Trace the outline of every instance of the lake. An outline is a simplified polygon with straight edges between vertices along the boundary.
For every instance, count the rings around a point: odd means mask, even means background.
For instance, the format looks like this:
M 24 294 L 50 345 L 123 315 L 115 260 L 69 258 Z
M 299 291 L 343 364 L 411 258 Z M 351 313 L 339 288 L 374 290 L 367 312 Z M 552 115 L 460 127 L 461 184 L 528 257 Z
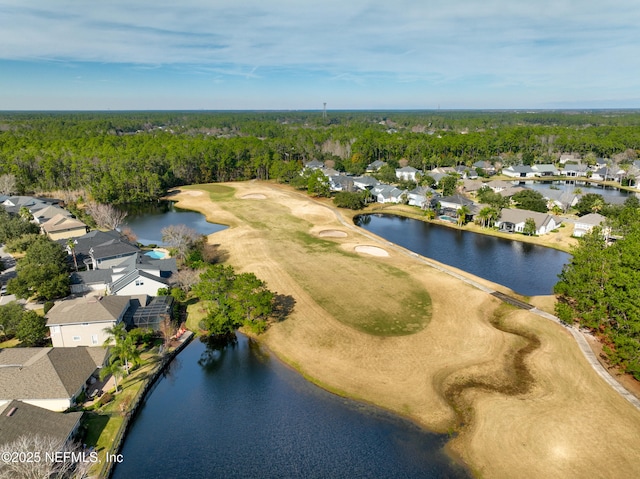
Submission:
M 208 235 L 227 228 L 227 226 L 208 222 L 202 214 L 195 212 L 174 207 L 174 202 L 168 201 L 159 201 L 159 202 L 140 204 L 124 205 L 120 208 L 128 213 L 121 227 L 128 227 L 136 234 L 138 242 L 144 245 L 154 244 L 162 246 L 162 229 L 168 226 L 182 224 L 204 235 Z
M 471 478 L 466 469 L 452 461 L 442 450 L 448 436 L 432 434 L 403 419 L 376 408 L 333 395 L 315 386 L 273 357 L 257 343 L 239 334 L 238 343 L 219 349 L 196 340 L 182 351 L 150 393 L 134 421 L 121 451 L 125 461 L 115 467 L 113 478 L 305 478 Z
M 583 180 L 569 179 L 567 180 L 541 181 L 521 180 L 523 181 L 511 181 L 515 185 L 520 185 L 539 192 L 543 194 L 547 191 L 552 190 L 559 190 L 565 192 L 572 192 L 577 188 L 584 194 L 592 193 L 602 195 L 605 201 L 610 202 L 620 203 L 633 193 L 609 186 L 604 186 L 586 182 Z
M 480 277 L 505 286 L 525 296 L 544 295 L 551 294 L 563 266 L 570 261 L 571 254 L 544 247 L 456 229 L 399 216 L 375 214 L 356 217 L 356 224 L 366 230 L 423 256 L 460 269 Z

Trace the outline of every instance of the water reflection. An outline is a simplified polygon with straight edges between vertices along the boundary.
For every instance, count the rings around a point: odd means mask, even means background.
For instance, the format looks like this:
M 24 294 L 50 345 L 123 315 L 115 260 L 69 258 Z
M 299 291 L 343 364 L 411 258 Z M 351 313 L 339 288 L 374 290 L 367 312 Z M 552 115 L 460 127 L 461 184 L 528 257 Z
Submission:
M 467 470 L 452 462 L 442 451 L 448 437 L 429 433 L 407 421 L 370 406 L 338 397 L 316 387 L 275 359 L 257 343 L 239 334 L 237 341 L 223 346 L 195 340 L 179 355 L 184 365 L 174 382 L 160 380 L 132 425 L 122 451 L 125 461 L 115 468 L 113 478 L 274 478 L 421 478 L 468 478 Z
M 551 294 L 562 268 L 570 259 L 570 254 L 537 245 L 463 231 L 408 218 L 389 215 L 368 215 L 370 220 L 366 223 L 361 220 L 357 224 L 363 228 L 419 254 L 505 286 L 523 295 L 542 295 Z

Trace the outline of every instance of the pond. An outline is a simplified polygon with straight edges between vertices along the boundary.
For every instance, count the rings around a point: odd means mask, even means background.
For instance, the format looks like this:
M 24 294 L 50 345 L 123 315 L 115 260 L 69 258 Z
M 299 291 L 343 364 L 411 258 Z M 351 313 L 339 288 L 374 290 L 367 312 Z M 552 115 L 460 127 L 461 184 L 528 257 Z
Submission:
M 363 215 L 356 218 L 357 225 L 387 240 L 404 247 L 421 255 L 460 269 L 480 277 L 505 286 L 525 296 L 546 295 L 551 293 L 564 264 L 569 262 L 571 254 L 544 247 L 475 233 L 393 215 Z
M 255 342 L 239 334 L 237 343 L 220 349 L 195 340 L 174 360 L 164 378 L 156 384 L 133 422 L 121 452 L 125 460 L 114 469 L 113 478 L 305 478 L 469 478 L 468 472 L 442 452 L 447 437 L 426 432 L 412 423 L 376 408 L 338 397 L 315 386 L 271 356 Z
M 168 226 L 182 224 L 204 235 L 208 235 L 226 229 L 227 226 L 208 222 L 202 214 L 195 212 L 181 209 L 174 206 L 174 202 L 166 201 L 141 204 L 124 205 L 120 208 L 128 213 L 122 226 L 124 228 L 128 227 L 136 234 L 138 242 L 144 245 L 156 244 L 162 246 L 162 229 Z
M 543 181 L 532 181 L 530 180 L 516 181 L 511 182 L 515 185 L 520 185 L 538 191 L 544 195 L 545 192 L 551 190 L 559 190 L 565 192 L 572 192 L 577 189 L 584 194 L 592 193 L 601 195 L 608 202 L 620 203 L 633 193 L 615 187 L 599 185 L 581 180 L 569 179 L 567 180 Z

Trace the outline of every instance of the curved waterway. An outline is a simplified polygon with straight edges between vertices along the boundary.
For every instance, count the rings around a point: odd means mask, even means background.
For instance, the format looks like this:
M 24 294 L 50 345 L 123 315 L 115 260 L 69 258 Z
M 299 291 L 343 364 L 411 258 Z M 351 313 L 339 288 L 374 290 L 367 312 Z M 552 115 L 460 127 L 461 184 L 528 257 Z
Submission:
M 161 201 L 152 203 L 122 205 L 122 209 L 128 213 L 122 227 L 128 227 L 136 234 L 138 242 L 144 245 L 154 244 L 162 246 L 162 229 L 168 226 L 183 224 L 203 235 L 208 235 L 227 228 L 227 226 L 208 222 L 203 214 L 197 212 L 181 209 L 174 206 L 174 202 L 168 201 Z
M 305 478 L 469 478 L 468 471 L 450 460 L 442 449 L 448 437 L 427 432 L 412 423 L 373 407 L 335 396 L 313 385 L 264 351 L 257 343 L 239 334 L 238 343 L 220 349 L 195 341 L 179 354 L 164 377 L 154 387 L 133 423 L 122 449 L 123 462 L 115 467 L 113 478 Z
M 551 294 L 563 266 L 570 261 L 571 255 L 554 249 L 456 229 L 399 216 L 375 214 L 356 217 L 356 224 L 368 231 L 421 255 L 460 269 L 477 276 L 505 286 L 525 296 L 544 295 Z

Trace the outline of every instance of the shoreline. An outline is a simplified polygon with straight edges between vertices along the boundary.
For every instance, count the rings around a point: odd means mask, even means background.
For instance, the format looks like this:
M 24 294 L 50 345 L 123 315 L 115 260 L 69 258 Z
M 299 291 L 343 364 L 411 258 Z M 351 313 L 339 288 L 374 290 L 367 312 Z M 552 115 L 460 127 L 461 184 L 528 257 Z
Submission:
M 417 265 L 414 258 L 404 258 L 391 248 L 389 258 L 371 258 L 374 263 L 402 266 L 412 277 L 420 278 L 433 300 L 433 318 L 424 330 L 408 336 L 376 338 L 357 332 L 317 307 L 314 300 L 277 261 L 277 245 L 269 242 L 262 232 L 237 219 L 232 212 L 239 206 L 245 215 L 249 205 L 239 203 L 244 195 L 264 195 L 270 211 L 286 212 L 310 222 L 313 231 L 341 229 L 345 226 L 322 204 L 279 185 L 257 183 L 233 183 L 235 198 L 224 208 L 216 202 L 189 194 L 177 195 L 185 208 L 200 211 L 211 221 L 235 224 L 232 228 L 215 234 L 215 241 L 231 250 L 231 261 L 237 266 L 261 270 L 255 274 L 296 297 L 298 313 L 274 326 L 259 339 L 277 356 L 312 382 L 328 390 L 390 410 L 433 432 L 450 432 L 456 415 L 443 396 L 446 387 L 464 380 L 470 380 L 472 385 L 484 377 L 498 377 L 509 383 L 509 357 L 520 342 L 511 334 L 497 331 L 487 323 L 502 303 L 483 292 L 470 290 L 456 279 Z M 629 473 L 630 458 L 621 452 L 624 442 L 640 432 L 640 416 L 593 377 L 595 373 L 587 367 L 575 342 L 564 328 L 528 312 L 509 308 L 504 321 L 538 337 L 541 344 L 524 359 L 533 379 L 532 390 L 511 396 L 467 386 L 459 393 L 463 402 L 473 413 L 472 418 L 446 446 L 446 450 L 474 474 L 495 477 L 527 477 L 533 472 L 548 477 L 576 477 L 593 470 L 617 470 L 623 475 Z M 577 450 L 589 439 L 597 437 L 600 446 L 612 454 L 604 463 L 587 460 L 579 454 L 560 457 L 546 451 L 558 426 L 563 425 L 562 442 Z M 347 238 L 325 238 L 349 248 L 369 240 L 365 235 L 353 233 Z M 580 411 L 586 414 L 599 408 L 599 416 L 582 421 Z M 257 255 L 246 246 L 247 240 L 258 249 Z M 206 185 L 195 185 L 189 188 L 208 191 Z M 454 299 L 455 294 L 465 297 L 464 305 Z M 462 319 L 465 325 L 463 330 L 457 325 Z

